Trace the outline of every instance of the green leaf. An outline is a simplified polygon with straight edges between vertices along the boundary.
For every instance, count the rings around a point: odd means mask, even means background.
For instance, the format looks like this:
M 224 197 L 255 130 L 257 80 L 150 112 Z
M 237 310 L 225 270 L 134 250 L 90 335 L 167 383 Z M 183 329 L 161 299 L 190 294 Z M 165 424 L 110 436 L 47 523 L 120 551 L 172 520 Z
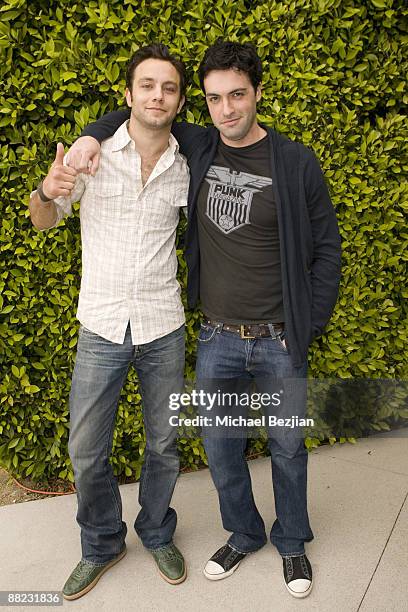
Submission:
M 387 4 L 385 0 L 371 0 L 371 3 L 377 8 L 386 8 L 387 6 Z
M 29 385 L 25 387 L 25 392 L 30 393 L 37 393 L 41 390 L 38 386 L 34 385 Z

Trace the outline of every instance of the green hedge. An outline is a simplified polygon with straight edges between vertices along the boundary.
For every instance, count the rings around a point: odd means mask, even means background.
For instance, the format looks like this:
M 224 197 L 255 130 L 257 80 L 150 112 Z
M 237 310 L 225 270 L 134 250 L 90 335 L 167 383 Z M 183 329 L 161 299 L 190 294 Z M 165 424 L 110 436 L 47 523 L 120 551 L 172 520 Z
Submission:
M 312 0 L 260 1 L 120 0 L 83 2 L 44 0 L 4 0 L 0 9 L 0 38 L 2 87 L 0 93 L 1 198 L 0 339 L 0 462 L 19 476 L 73 478 L 67 451 L 68 425 L 68 395 L 78 329 L 75 315 L 80 273 L 79 214 L 45 234 L 32 229 L 27 211 L 28 196 L 53 159 L 57 140 L 70 145 L 86 123 L 123 103 L 125 66 L 131 54 L 140 46 L 160 39 L 187 62 L 190 84 L 184 118 L 201 123 L 209 122 L 195 71 L 207 46 L 220 37 L 256 44 L 265 66 L 264 91 L 259 118 L 283 133 L 312 147 L 322 162 L 340 222 L 344 250 L 341 295 L 326 335 L 314 343 L 310 355 L 310 372 L 313 377 L 407 378 L 407 232 L 403 218 L 407 208 L 404 156 L 408 125 L 403 115 L 407 71 L 403 0 Z M 114 442 L 113 464 L 117 474 L 139 476 L 144 444 L 137 380 L 132 372 L 122 393 Z M 200 441 L 185 438 L 179 443 L 183 465 L 196 466 L 205 460 Z M 187 378 L 193 375 L 197 313 L 188 313 Z M 387 414 L 366 416 L 367 427 L 387 427 L 387 418 L 408 417 L 407 413 L 391 406 Z M 181 278 L 186 267 L 179 251 Z M 307 444 L 317 444 L 318 435 Z

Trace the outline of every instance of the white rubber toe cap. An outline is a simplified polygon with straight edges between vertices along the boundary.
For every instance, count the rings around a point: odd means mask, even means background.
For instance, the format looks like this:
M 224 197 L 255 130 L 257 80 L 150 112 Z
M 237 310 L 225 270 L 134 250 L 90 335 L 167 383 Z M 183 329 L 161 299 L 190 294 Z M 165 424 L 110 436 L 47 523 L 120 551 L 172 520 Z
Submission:
M 204 571 L 205 575 L 210 576 L 218 576 L 224 573 L 225 573 L 223 567 L 221 566 L 217 563 L 213 561 L 209 560 L 205 566 Z
M 288 590 L 295 597 L 301 598 L 307 596 L 310 592 L 312 588 L 312 583 L 310 580 L 302 579 L 291 580 L 293 581 L 286 585 Z
M 211 560 L 209 560 L 205 566 L 203 572 L 206 578 L 210 580 L 218 580 L 223 579 L 229 576 L 237 569 L 241 562 L 239 562 L 231 569 L 229 571 L 225 571 L 224 568 L 217 563 Z

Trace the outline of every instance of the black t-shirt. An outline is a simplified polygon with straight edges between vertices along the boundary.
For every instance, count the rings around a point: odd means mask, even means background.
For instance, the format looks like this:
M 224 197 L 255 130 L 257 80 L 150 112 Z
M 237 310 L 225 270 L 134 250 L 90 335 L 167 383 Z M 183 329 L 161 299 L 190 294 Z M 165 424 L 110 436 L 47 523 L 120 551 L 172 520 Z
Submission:
M 215 158 L 202 184 L 198 199 L 198 227 L 201 257 L 200 264 L 200 293 L 203 312 L 209 317 L 229 323 L 284 322 L 278 224 L 271 179 L 269 142 L 267 137 L 247 147 L 230 147 L 220 141 Z

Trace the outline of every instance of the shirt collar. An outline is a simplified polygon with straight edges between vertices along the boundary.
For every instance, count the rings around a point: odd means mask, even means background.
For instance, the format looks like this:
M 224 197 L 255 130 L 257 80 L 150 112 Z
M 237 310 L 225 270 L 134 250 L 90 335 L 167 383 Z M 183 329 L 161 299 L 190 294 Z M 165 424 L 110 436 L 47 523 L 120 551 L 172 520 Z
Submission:
M 128 125 L 129 121 L 126 121 L 119 127 L 111 138 L 109 145 L 109 151 L 115 152 L 120 150 L 131 144 L 133 150 L 134 148 L 134 144 L 129 134 L 128 129 Z M 169 141 L 169 152 L 175 155 L 179 150 L 179 146 L 178 142 L 174 136 L 170 132 Z

